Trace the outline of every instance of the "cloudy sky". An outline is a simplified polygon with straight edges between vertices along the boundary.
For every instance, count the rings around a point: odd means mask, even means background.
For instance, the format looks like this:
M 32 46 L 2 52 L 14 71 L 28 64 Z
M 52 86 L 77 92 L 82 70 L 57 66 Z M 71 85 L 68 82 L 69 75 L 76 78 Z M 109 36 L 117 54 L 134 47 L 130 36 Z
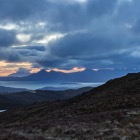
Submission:
M 59 70 L 57 69 L 76 71 L 79 67 L 80 71 L 83 68 L 93 68 L 91 69 L 100 68 L 139 68 L 140 66 L 140 0 L 0 0 L 0 75 L 6 75 L 15 71 L 19 68 L 22 67 L 34 72 L 42 68 Z

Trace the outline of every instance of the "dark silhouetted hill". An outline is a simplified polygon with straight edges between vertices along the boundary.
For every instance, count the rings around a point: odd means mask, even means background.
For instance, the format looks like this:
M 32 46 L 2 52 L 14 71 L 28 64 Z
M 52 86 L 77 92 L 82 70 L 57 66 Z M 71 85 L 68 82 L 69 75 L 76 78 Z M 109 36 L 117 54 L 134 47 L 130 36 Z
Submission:
M 8 87 L 0 86 L 0 92 L 1 94 L 8 93 L 19 92 L 23 91 L 27 91 L 29 89 L 21 88 L 16 88 Z
M 19 92 L 15 93 L 7 93 L 1 94 L 0 99 L 0 109 L 7 109 L 12 108 L 19 107 L 32 104 L 36 102 L 47 101 L 61 100 L 71 98 L 78 95 L 83 93 L 84 92 L 88 91 L 93 88 L 89 87 L 83 87 L 85 88 L 75 89 L 77 90 L 72 89 L 59 91 L 43 90 L 26 91 Z

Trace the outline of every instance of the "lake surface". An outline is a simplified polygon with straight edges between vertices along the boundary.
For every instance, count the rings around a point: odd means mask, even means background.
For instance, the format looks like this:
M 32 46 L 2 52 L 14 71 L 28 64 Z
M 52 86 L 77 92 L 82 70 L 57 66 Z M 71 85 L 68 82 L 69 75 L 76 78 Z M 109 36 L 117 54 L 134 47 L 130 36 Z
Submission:
M 91 83 L 87 82 L 89 83 L 75 82 L 59 83 L 50 83 L 43 81 L 0 81 L 0 86 L 12 87 L 19 88 L 25 88 L 33 90 L 45 87 L 50 87 L 66 89 L 72 89 L 70 88 L 74 89 L 84 87 L 90 86 L 91 87 L 96 87 L 103 84 L 104 83 Z
M 0 113 L 7 111 L 5 110 L 0 110 Z

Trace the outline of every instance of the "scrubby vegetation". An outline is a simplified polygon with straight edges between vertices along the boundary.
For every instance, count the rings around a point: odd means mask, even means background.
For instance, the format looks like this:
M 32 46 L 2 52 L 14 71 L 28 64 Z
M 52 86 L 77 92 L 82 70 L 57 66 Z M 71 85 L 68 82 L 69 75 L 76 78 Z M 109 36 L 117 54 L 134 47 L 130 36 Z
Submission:
M 0 114 L 0 139 L 3 140 L 21 139 L 42 140 L 46 139 L 47 140 L 94 140 L 139 140 L 140 136 L 140 73 L 136 74 L 128 74 L 127 76 L 110 81 L 103 85 L 80 95 L 71 99 L 65 100 L 51 101 L 39 103 L 23 108 L 10 110 Z

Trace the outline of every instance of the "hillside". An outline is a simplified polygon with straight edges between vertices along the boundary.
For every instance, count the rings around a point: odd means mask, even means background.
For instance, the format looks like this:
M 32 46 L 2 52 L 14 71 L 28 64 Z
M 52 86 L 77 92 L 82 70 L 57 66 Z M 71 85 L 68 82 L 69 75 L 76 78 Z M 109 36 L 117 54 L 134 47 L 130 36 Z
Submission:
M 133 74 L 129 74 L 121 78 L 116 79 L 108 81 L 107 83 L 82 94 L 71 99 L 66 100 L 62 101 L 46 102 L 39 103 L 25 108 L 17 109 L 5 112 L 0 114 L 0 125 L 2 129 L 0 129 L 1 135 L 3 139 L 7 137 L 18 137 L 22 139 L 34 139 L 35 137 L 38 139 L 63 139 L 71 139 L 90 140 L 94 139 L 116 140 L 121 140 L 126 139 L 131 140 L 135 139 L 138 140 L 140 136 L 140 88 L 140 73 Z M 10 136 L 6 136 L 8 133 Z
M 16 92 L 27 91 L 29 89 L 21 88 L 14 88 L 10 87 L 0 86 L 0 92 L 1 94 L 4 93 L 2 94 L 7 93 L 11 93 Z
M 12 108 L 19 107 L 32 104 L 37 102 L 46 101 L 52 101 L 57 100 L 68 99 L 83 93 L 84 92 L 88 91 L 93 88 L 89 87 L 83 87 L 85 88 L 75 89 L 77 90 L 72 89 L 59 91 L 43 90 L 28 91 L 24 91 L 15 93 L 8 93 L 0 94 L 0 109 L 7 109 Z

